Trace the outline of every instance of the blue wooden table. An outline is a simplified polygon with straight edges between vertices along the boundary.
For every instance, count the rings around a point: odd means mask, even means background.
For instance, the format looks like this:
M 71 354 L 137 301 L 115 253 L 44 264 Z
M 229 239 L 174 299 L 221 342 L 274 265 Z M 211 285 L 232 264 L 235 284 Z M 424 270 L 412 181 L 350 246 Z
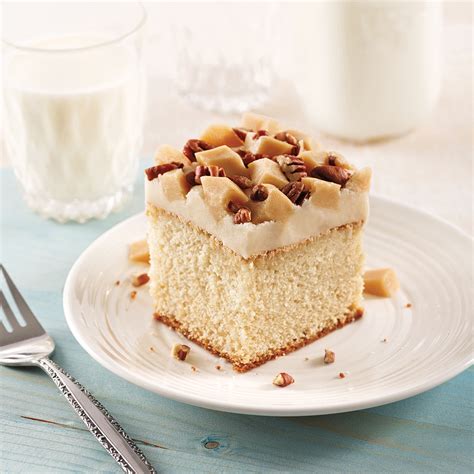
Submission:
M 10 170 L 1 170 L 1 259 L 35 312 L 58 344 L 54 359 L 76 377 L 112 412 L 160 472 L 262 472 L 266 471 L 351 472 L 472 472 L 474 468 L 473 401 L 473 367 L 436 389 L 404 401 L 353 413 L 301 418 L 272 418 L 221 413 L 194 407 L 171 401 L 137 387 L 108 372 L 87 355 L 71 335 L 64 318 L 62 307 L 62 290 L 68 271 L 78 256 L 93 240 L 110 227 L 143 208 L 142 184 L 138 184 L 134 198 L 123 211 L 102 221 L 62 225 L 42 219 L 30 211 L 22 201 L 19 188 Z M 88 432 L 49 379 L 37 369 L 0 368 L 0 415 L 1 419 L 0 448 L 0 472 L 44 473 L 65 472 L 120 472 L 112 460 Z

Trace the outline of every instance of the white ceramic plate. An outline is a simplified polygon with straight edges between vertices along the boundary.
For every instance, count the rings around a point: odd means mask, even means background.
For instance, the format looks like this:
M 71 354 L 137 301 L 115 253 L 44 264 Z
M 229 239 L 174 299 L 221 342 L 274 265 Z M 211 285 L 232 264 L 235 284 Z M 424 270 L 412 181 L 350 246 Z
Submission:
M 325 414 L 361 409 L 404 399 L 429 389 L 455 376 L 472 363 L 472 308 L 471 299 L 472 277 L 470 262 L 473 241 L 455 228 L 431 216 L 381 198 L 372 197 L 371 202 L 371 218 L 366 230 L 365 243 L 369 267 L 394 267 L 403 287 L 393 299 L 366 298 L 363 318 L 289 355 L 267 363 L 245 374 L 235 373 L 228 364 L 188 341 L 192 349 L 187 361 L 182 363 L 169 356 L 173 343 L 186 340 L 166 326 L 152 319 L 152 303 L 145 287 L 138 288 L 136 300 L 131 299 L 130 275 L 146 270 L 146 266 L 132 265 L 127 261 L 127 243 L 144 238 L 146 226 L 144 215 L 137 215 L 116 226 L 96 240 L 80 257 L 71 270 L 64 289 L 64 306 L 67 322 L 76 339 L 93 358 L 109 370 L 135 384 L 169 398 L 203 407 L 239 413 L 287 416 Z M 294 376 L 295 383 L 285 388 L 272 386 L 273 377 L 282 370 Z M 326 347 L 336 352 L 336 363 L 324 366 L 321 358 Z M 341 371 L 347 375 L 342 379 L 337 376 Z

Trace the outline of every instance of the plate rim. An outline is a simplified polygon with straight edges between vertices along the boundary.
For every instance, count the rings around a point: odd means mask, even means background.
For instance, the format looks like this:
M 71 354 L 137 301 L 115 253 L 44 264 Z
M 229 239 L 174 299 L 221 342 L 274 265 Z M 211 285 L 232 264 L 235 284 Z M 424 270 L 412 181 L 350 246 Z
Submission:
M 455 377 L 474 364 L 474 356 L 466 357 L 464 361 L 451 367 L 434 377 L 402 390 L 391 392 L 385 395 L 374 395 L 359 401 L 350 402 L 342 401 L 335 403 L 325 404 L 323 408 L 306 405 L 300 408 L 292 406 L 287 408 L 283 406 L 262 408 L 239 404 L 228 400 L 206 400 L 201 396 L 196 396 L 191 393 L 183 392 L 164 386 L 155 386 L 135 374 L 130 370 L 113 361 L 95 351 L 86 338 L 82 336 L 77 320 L 74 316 L 73 305 L 71 296 L 75 280 L 82 264 L 89 253 L 112 233 L 122 226 L 126 226 L 132 221 L 145 216 L 143 211 L 127 218 L 116 224 L 92 241 L 79 255 L 72 266 L 67 276 L 63 291 L 63 306 L 66 322 L 72 334 L 81 347 L 97 362 L 111 372 L 129 382 L 164 397 L 184 403 L 203 408 L 226 412 L 252 415 L 271 416 L 308 416 L 348 412 L 370 408 L 396 402 L 419 394 L 429 390 Z M 445 226 L 474 245 L 474 238 L 451 222 L 410 205 L 373 193 L 370 198 L 385 204 L 398 206 L 416 214 L 420 214 Z

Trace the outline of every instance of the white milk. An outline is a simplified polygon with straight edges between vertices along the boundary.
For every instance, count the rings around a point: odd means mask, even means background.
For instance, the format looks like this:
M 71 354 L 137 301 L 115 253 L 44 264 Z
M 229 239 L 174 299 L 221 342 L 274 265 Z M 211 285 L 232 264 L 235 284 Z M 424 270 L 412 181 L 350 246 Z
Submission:
M 7 153 L 30 201 L 36 199 L 61 203 L 88 202 L 111 198 L 133 184 L 141 141 L 143 110 L 142 77 L 138 63 L 131 49 L 119 44 L 73 52 L 20 52 L 16 50 L 7 57 L 5 70 L 4 93 L 5 118 L 4 123 L 5 140 Z M 78 38 L 63 38 L 54 42 L 61 47 L 80 47 L 83 41 Z M 35 43 L 34 47 L 52 47 L 50 42 Z
M 440 2 L 381 1 L 321 2 L 311 5 L 305 3 L 305 16 L 300 18 L 298 43 L 299 65 L 295 70 L 294 79 L 304 100 L 309 117 L 321 130 L 343 138 L 359 141 L 364 141 L 402 134 L 417 126 L 432 110 L 440 89 L 440 66 L 441 56 L 440 33 L 442 12 Z

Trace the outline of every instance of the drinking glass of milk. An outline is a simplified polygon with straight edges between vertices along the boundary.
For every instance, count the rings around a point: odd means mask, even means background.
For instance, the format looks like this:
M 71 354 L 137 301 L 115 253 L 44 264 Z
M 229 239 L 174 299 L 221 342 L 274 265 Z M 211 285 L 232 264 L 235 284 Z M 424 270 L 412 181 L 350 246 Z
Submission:
M 23 189 L 26 201 L 31 208 L 42 215 L 63 222 L 70 220 L 83 222 L 91 218 L 102 218 L 120 207 L 133 190 L 142 138 L 142 129 L 144 114 L 144 72 L 142 60 L 142 36 L 146 15 L 140 3 L 59 3 L 5 3 L 3 104 L 4 112 L 4 141 L 6 154 Z

